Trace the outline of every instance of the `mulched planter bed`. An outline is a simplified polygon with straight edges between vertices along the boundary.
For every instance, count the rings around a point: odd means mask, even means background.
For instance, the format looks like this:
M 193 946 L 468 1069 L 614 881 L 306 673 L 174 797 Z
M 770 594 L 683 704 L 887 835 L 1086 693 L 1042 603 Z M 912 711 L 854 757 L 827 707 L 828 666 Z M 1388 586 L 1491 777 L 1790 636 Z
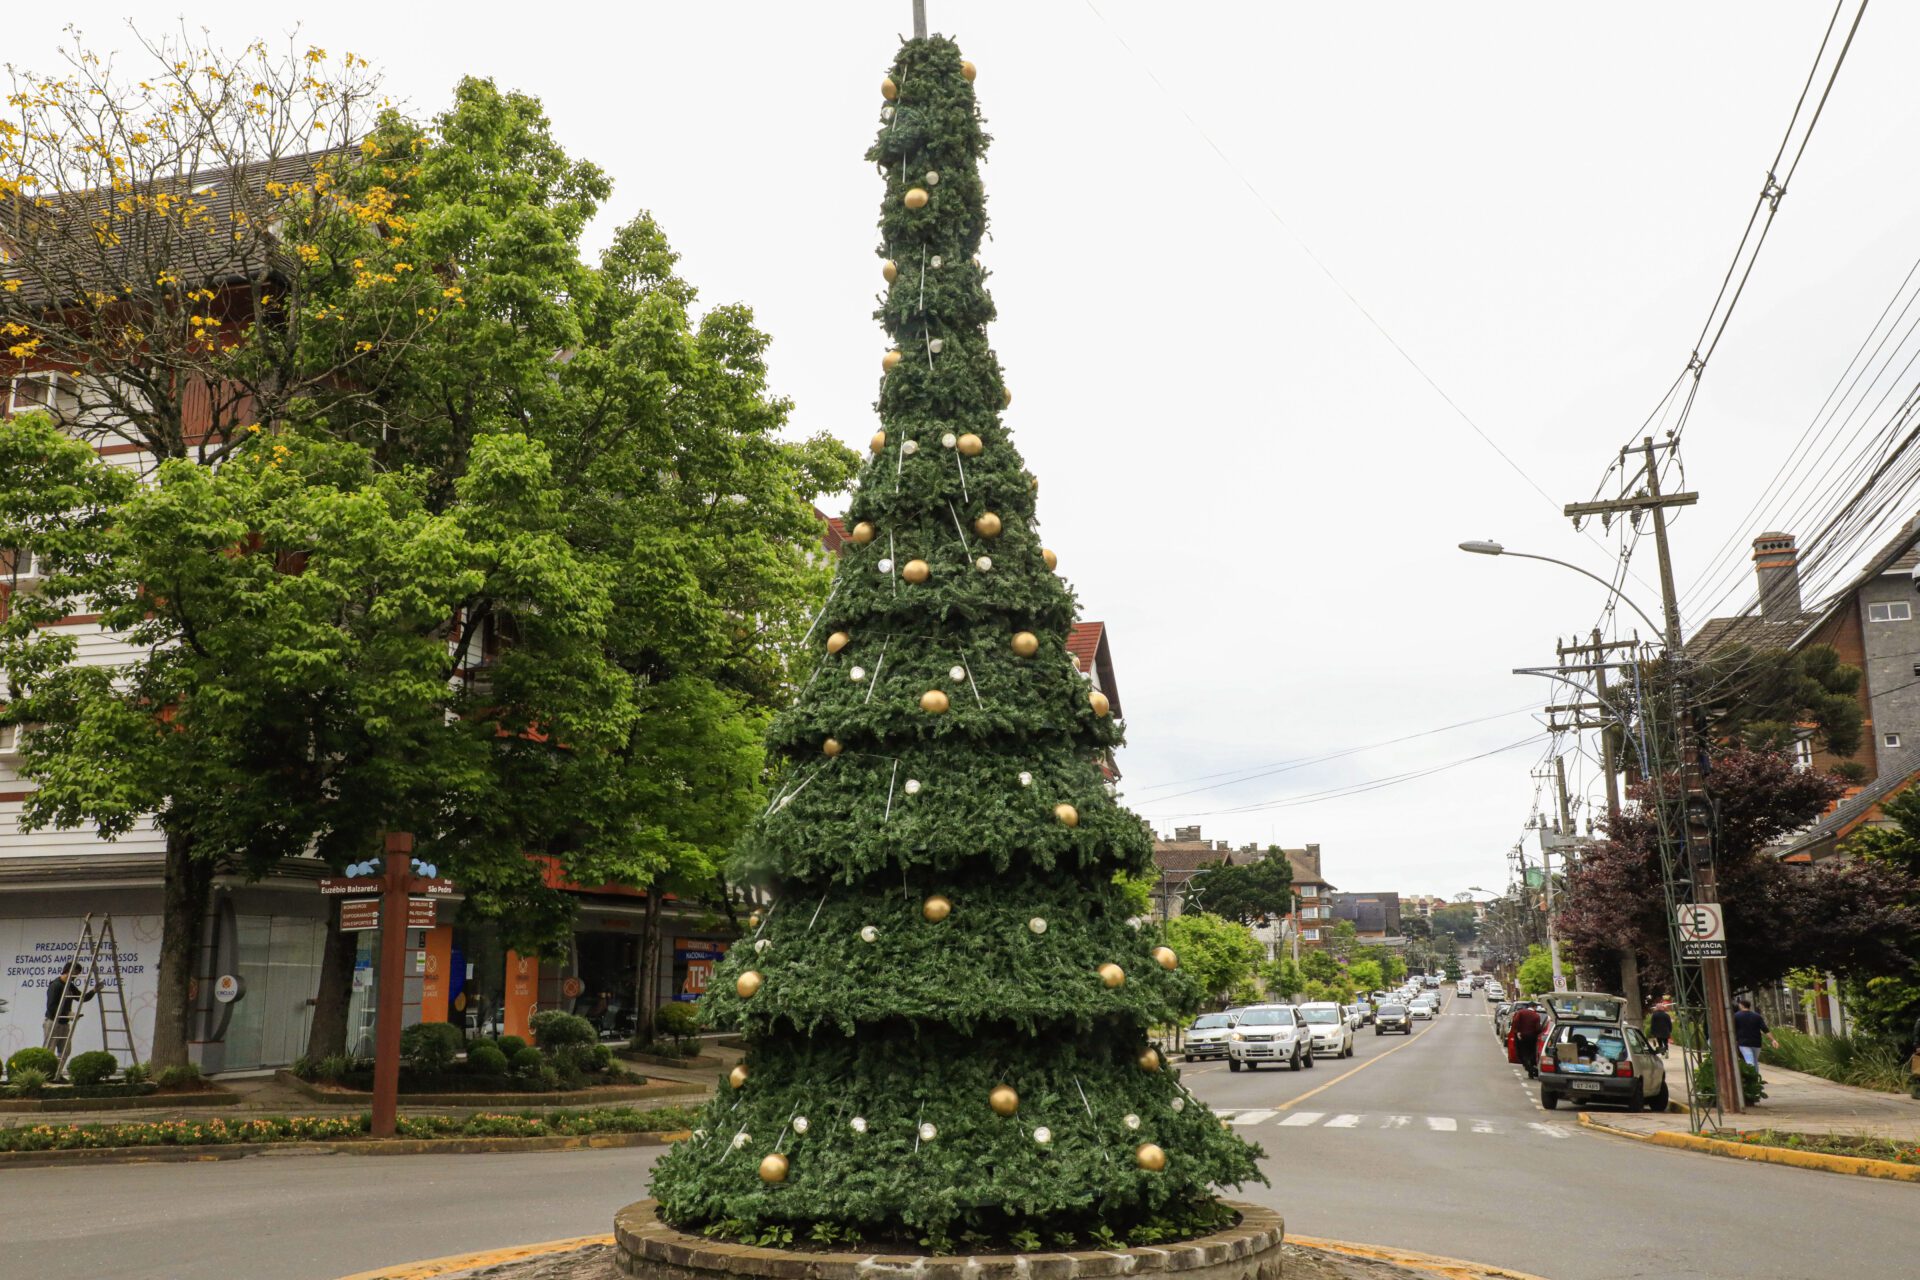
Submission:
M 580 1090 L 549 1092 L 415 1092 L 402 1088 L 399 1097 L 403 1104 L 444 1106 L 517 1107 L 532 1105 L 563 1105 L 587 1107 L 707 1092 L 704 1086 L 675 1081 L 648 1081 L 630 1084 L 596 1086 Z M 371 1106 L 371 1092 L 303 1080 L 288 1070 L 277 1071 L 276 1078 L 314 1101 L 346 1106 Z
M 622 1060 L 663 1067 L 697 1069 L 716 1068 L 724 1064 L 719 1057 L 698 1054 L 686 1057 L 658 1054 L 634 1050 L 618 1050 L 615 1055 Z
M 48 1086 L 34 1097 L 0 1099 L 0 1115 L 141 1109 L 160 1107 L 221 1107 L 235 1105 L 241 1100 L 240 1095 L 221 1088 L 206 1088 L 190 1090 L 161 1090 L 149 1083 L 142 1086 L 118 1086 L 116 1092 L 103 1094 L 75 1087 Z
M 1878 1160 L 1920 1166 L 1920 1145 L 1872 1137 L 1838 1134 L 1802 1134 L 1768 1129 L 1747 1131 L 1729 1130 L 1715 1131 L 1707 1135 L 1718 1140 L 1750 1146 L 1768 1146 L 1782 1149 Z

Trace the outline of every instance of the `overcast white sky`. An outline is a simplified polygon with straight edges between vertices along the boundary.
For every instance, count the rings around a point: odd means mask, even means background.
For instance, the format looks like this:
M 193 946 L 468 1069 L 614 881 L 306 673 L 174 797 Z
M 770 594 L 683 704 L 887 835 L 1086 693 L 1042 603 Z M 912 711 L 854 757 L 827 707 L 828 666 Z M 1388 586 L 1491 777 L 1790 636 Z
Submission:
M 1197 822 L 1211 838 L 1321 844 L 1328 876 L 1343 889 L 1449 893 L 1505 883 L 1505 856 L 1531 810 L 1544 741 L 1354 797 L 1312 801 L 1313 793 L 1465 760 L 1540 731 L 1523 709 L 1549 689 L 1508 669 L 1552 662 L 1554 639 L 1594 625 L 1601 588 L 1553 566 L 1462 555 L 1457 541 L 1483 537 L 1609 572 L 1609 551 L 1573 532 L 1557 505 L 1590 496 L 1604 466 L 1685 363 L 1831 14 L 1825 1 L 1607 5 L 1167 3 L 1130 0 L 931 0 L 932 26 L 961 40 L 996 141 L 988 163 L 997 348 L 1017 397 L 1009 420 L 1042 485 L 1045 531 L 1090 616 L 1108 623 L 1131 743 L 1122 756 L 1126 798 L 1161 829 Z M 617 179 L 600 234 L 642 207 L 658 215 L 707 301 L 746 300 L 773 337 L 772 370 L 801 430 L 868 438 L 882 338 L 872 321 L 878 179 L 862 160 L 908 0 L 514 5 L 196 0 L 191 19 L 231 45 L 288 31 L 371 58 L 397 95 L 430 114 L 464 73 L 541 96 L 564 143 Z M 1765 528 L 1746 514 L 1920 251 L 1920 107 L 1908 56 L 1920 43 L 1920 5 L 1881 3 L 1870 10 L 1687 428 L 1686 481 L 1704 496 L 1673 528 L 1683 590 L 1724 542 Z M 2 58 L 50 66 L 65 22 L 103 48 L 129 45 L 124 19 L 165 27 L 179 7 L 73 2 L 12 8 Z M 1303 243 L 1547 495 L 1538 492 L 1459 419 L 1302 250 Z M 1482 723 L 1194 794 L 1186 779 L 1310 758 L 1475 719 Z M 1658 611 L 1650 545 L 1629 591 Z M 1571 757 L 1576 788 L 1600 794 L 1592 765 Z

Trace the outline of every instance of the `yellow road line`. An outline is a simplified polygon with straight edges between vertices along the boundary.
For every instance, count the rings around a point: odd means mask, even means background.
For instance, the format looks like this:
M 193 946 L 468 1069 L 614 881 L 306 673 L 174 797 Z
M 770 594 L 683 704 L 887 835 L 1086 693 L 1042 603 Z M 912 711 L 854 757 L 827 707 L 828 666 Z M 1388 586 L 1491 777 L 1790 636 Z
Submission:
M 1495 1266 L 1390 1247 L 1358 1244 L 1289 1234 L 1288 1243 L 1308 1248 L 1371 1260 L 1413 1266 L 1450 1280 L 1541 1280 L 1540 1277 Z
M 615 1238 L 610 1234 L 600 1234 L 470 1253 L 373 1269 L 344 1277 L 339 1280 L 428 1280 L 450 1274 L 544 1255 L 574 1251 L 596 1245 L 611 1245 Z
M 1406 1042 L 1362 1062 L 1338 1076 L 1274 1108 L 1281 1111 L 1287 1110 L 1339 1083 L 1365 1069 L 1406 1048 L 1433 1029 L 1437 1022 L 1409 1037 Z

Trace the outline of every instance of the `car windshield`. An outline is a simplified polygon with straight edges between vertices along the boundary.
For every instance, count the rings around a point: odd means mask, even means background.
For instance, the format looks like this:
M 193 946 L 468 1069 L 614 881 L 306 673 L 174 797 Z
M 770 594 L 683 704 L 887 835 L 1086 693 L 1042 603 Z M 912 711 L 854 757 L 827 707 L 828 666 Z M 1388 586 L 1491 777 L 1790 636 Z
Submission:
M 1554 1041 L 1557 1056 L 1564 1057 L 1562 1046 L 1570 1047 L 1576 1060 L 1593 1060 L 1597 1057 L 1617 1063 L 1627 1057 L 1627 1049 L 1623 1030 L 1619 1025 L 1595 1024 L 1561 1024 L 1556 1030 Z
M 1302 1011 L 1305 1022 L 1312 1024 L 1328 1024 L 1340 1021 L 1340 1011 L 1333 1008 L 1307 1008 Z
M 1231 1025 L 1231 1021 L 1226 1014 L 1209 1014 L 1196 1018 L 1189 1030 L 1199 1030 L 1221 1028 Z
M 1387 1003 L 1380 1006 L 1378 1010 L 1379 1015 L 1398 1016 L 1403 1016 L 1406 1011 L 1405 1006 L 1397 1003 Z
M 1295 1025 L 1294 1011 L 1289 1008 L 1260 1008 L 1249 1010 L 1241 1015 L 1238 1022 L 1239 1026 L 1288 1026 Z

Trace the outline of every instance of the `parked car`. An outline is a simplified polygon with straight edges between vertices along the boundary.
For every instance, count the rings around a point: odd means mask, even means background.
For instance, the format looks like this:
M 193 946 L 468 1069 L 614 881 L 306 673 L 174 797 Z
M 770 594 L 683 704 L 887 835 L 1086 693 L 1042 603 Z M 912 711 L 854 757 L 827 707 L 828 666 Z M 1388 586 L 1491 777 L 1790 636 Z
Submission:
M 1201 1014 L 1186 1030 L 1184 1038 L 1186 1059 L 1190 1061 L 1227 1056 L 1227 1039 L 1234 1022 L 1233 1014 L 1228 1012 Z
M 1670 1101 L 1664 1063 L 1637 1027 L 1599 1019 L 1572 1018 L 1555 1021 L 1544 1036 L 1539 1061 L 1540 1100 L 1543 1107 L 1553 1111 L 1562 1100 L 1577 1103 L 1605 1102 L 1623 1105 L 1632 1112 L 1648 1108 L 1665 1111 Z
M 1372 1022 L 1374 1017 L 1374 1008 L 1371 1002 L 1360 1002 L 1347 1006 L 1346 1011 L 1349 1016 L 1349 1023 L 1356 1030 Z
M 1229 1070 L 1237 1072 L 1245 1068 L 1257 1069 L 1262 1063 L 1285 1063 L 1295 1071 L 1314 1065 L 1312 1055 L 1306 1048 L 1309 1035 L 1293 1006 L 1287 1005 L 1257 1005 L 1241 1009 L 1228 1036 Z
M 1502 1000 L 1506 999 L 1503 985 L 1497 981 L 1489 980 L 1487 987 L 1488 998 L 1495 1000 Z
M 1496 1038 L 1504 1040 L 1506 1035 L 1507 1023 L 1513 1008 L 1512 1004 L 1507 1002 L 1500 1002 L 1494 1006 L 1493 1019 Z
M 1351 1055 L 1353 1050 L 1353 1029 L 1342 1006 L 1332 1002 L 1310 1002 L 1299 1006 L 1298 1012 L 1309 1034 L 1308 1053 L 1329 1053 L 1343 1058 Z
M 1376 1035 L 1383 1035 L 1390 1031 L 1411 1034 L 1411 1018 L 1407 1005 L 1392 1001 L 1380 1004 L 1376 1011 L 1374 1028 Z

